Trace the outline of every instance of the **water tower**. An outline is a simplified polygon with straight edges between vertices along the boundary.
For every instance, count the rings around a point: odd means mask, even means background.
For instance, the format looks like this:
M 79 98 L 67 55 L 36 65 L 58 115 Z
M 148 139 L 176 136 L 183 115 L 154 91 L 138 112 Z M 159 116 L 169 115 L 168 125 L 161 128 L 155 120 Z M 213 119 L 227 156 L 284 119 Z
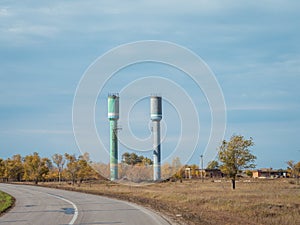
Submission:
M 113 180 L 117 180 L 118 178 L 118 138 L 117 133 L 118 135 L 118 129 L 117 122 L 119 118 L 119 98 L 118 94 L 109 94 L 108 99 L 108 117 L 110 124 L 110 179 Z
M 160 126 L 160 122 L 162 118 L 162 97 L 158 96 L 151 96 L 150 99 L 150 109 L 152 124 L 153 145 L 153 180 L 156 181 L 161 179 L 161 149 Z

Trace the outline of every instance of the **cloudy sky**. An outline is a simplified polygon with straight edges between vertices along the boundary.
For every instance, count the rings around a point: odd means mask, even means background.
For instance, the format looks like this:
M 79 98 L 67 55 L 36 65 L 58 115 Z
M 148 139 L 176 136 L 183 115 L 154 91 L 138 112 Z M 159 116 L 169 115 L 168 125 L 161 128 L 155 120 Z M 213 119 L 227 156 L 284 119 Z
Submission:
M 5 158 L 18 153 L 25 155 L 36 151 L 45 156 L 50 156 L 57 152 L 66 152 L 79 154 L 72 128 L 72 106 L 75 92 L 81 78 L 89 66 L 100 56 L 119 45 L 142 40 L 158 40 L 172 42 L 190 49 L 205 61 L 215 75 L 223 92 L 226 105 L 227 119 L 225 136 L 227 140 L 232 134 L 241 134 L 247 137 L 253 137 L 255 145 L 252 149 L 257 158 L 257 167 L 285 168 L 288 160 L 300 161 L 300 91 L 300 29 L 299 1 L 267 0 L 241 1 L 237 0 L 219 1 L 196 0 L 190 1 L 169 0 L 165 1 L 75 1 L 26 1 L 1 0 L 0 5 L 0 157 Z M 145 77 L 155 75 L 170 78 L 167 73 L 174 74 L 174 81 L 188 91 L 190 95 L 197 95 L 197 90 L 190 80 L 173 68 L 147 63 L 123 69 L 122 79 L 112 78 L 100 94 L 96 109 L 96 124 L 99 135 L 104 141 L 104 146 L 108 145 L 108 125 L 105 99 L 109 91 L 118 92 L 130 82 L 138 79 L 141 74 Z M 211 118 L 206 106 L 204 95 L 199 94 L 199 98 L 193 97 L 202 117 L 199 124 L 203 124 L 198 145 L 191 160 L 192 163 L 199 163 L 199 155 L 205 151 L 206 144 L 202 137 L 208 137 Z M 144 138 L 149 135 L 148 100 L 143 98 L 132 112 L 132 131 Z M 175 109 L 165 102 L 165 113 L 168 139 L 163 148 L 169 151 L 176 146 L 179 129 L 174 121 L 178 116 Z M 126 97 L 121 95 L 121 100 L 126 103 Z M 120 131 L 120 135 L 126 136 L 126 131 Z M 130 80 L 126 74 L 132 74 Z M 122 152 L 126 147 L 120 146 Z M 133 89 L 132 96 L 136 96 Z

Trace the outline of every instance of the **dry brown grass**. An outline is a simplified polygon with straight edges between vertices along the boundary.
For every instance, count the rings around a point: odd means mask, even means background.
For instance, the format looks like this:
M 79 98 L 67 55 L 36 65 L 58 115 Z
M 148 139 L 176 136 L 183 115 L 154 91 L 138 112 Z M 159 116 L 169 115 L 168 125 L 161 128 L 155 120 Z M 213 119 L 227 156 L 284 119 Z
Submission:
M 288 179 L 279 179 L 277 180 L 259 180 L 243 181 L 237 182 L 237 189 L 233 191 L 230 183 L 225 180 L 218 182 L 214 182 L 207 180 L 202 183 L 200 180 L 187 180 L 182 183 L 178 182 L 172 182 L 155 184 L 144 186 L 133 186 L 117 184 L 106 182 L 90 184 L 82 184 L 79 186 L 71 186 L 67 184 L 60 185 L 60 188 L 85 192 L 112 197 L 129 201 L 149 207 L 168 216 L 179 224 L 200 225 L 212 224 L 216 225 L 221 224 L 240 225 L 253 224 L 274 225 L 278 224 L 283 225 L 291 225 L 300 224 L 300 185 L 290 184 Z M 46 186 L 58 187 L 58 184 L 48 183 Z

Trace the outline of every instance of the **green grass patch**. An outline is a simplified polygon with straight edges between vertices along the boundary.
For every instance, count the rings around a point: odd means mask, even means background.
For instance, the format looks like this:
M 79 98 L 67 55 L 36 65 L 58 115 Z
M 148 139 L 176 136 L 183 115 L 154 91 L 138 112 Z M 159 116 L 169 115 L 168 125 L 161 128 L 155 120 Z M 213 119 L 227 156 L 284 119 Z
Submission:
M 4 192 L 0 191 L 0 215 L 13 206 L 14 202 L 14 198 L 8 194 Z

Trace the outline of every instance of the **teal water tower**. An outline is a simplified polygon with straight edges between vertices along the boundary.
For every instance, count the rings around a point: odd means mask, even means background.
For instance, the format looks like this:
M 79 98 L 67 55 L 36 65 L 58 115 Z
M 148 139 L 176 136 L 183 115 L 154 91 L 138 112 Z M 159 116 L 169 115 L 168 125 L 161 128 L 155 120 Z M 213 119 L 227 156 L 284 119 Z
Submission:
M 119 118 L 119 98 L 118 94 L 109 94 L 108 97 L 108 117 L 110 124 L 110 179 L 113 180 L 117 180 L 118 178 L 118 129 L 117 122 Z

